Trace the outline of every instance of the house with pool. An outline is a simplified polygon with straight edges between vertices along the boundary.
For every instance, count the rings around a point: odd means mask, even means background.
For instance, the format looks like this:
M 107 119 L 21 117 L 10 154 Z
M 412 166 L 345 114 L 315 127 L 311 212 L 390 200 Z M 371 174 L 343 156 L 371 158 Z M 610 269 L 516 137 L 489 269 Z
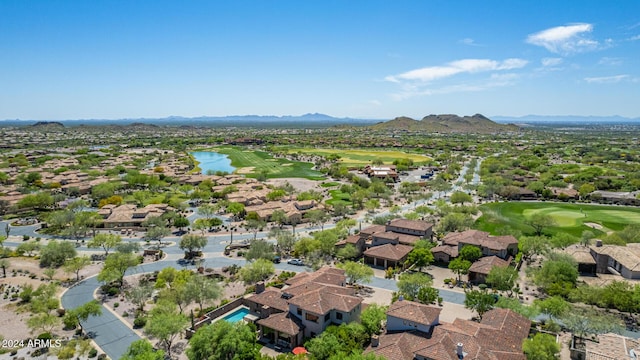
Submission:
M 249 310 L 249 314 L 258 318 L 255 322 L 258 328 L 261 341 L 274 344 L 285 348 L 292 348 L 302 345 L 305 338 L 313 337 L 323 332 L 329 325 L 347 323 L 357 319 L 360 315 L 362 299 L 355 296 L 355 289 L 346 287 L 346 277 L 343 270 L 328 267 L 324 267 L 313 273 L 301 273 L 288 280 L 282 289 L 270 287 L 266 288 L 257 285 L 256 294 L 245 298 L 245 303 Z

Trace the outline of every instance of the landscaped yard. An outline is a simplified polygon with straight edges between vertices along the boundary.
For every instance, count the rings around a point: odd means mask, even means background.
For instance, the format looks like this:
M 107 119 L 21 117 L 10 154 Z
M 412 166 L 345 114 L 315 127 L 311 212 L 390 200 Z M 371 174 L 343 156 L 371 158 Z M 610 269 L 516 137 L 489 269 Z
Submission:
M 267 178 L 294 178 L 299 177 L 314 180 L 320 180 L 324 179 L 323 173 L 312 170 L 313 164 L 305 162 L 293 161 L 282 159 L 276 159 L 266 152 L 235 147 L 218 147 L 210 150 L 220 153 L 228 155 L 232 166 L 237 168 L 236 173 L 244 174 L 248 177 L 256 177 L 264 171 Z
M 353 203 L 351 203 L 351 198 L 350 194 L 341 192 L 340 190 L 330 190 L 329 193 L 331 195 L 331 199 L 326 201 L 327 204 L 334 206 L 338 204 L 341 204 L 349 206 Z
M 345 165 L 350 166 L 359 166 L 369 164 L 374 160 L 378 159 L 383 161 L 386 164 L 390 164 L 397 159 L 411 159 L 417 164 L 426 163 L 433 159 L 424 155 L 404 152 L 400 151 L 382 150 L 354 149 L 328 149 L 306 148 L 293 148 L 288 150 L 289 153 L 294 153 L 313 154 L 325 156 L 333 154 L 337 154 L 341 157 L 339 161 Z
M 525 223 L 536 213 L 548 215 L 556 222 L 555 226 L 545 229 L 546 233 L 566 232 L 579 237 L 584 230 L 589 230 L 597 234 L 620 230 L 630 224 L 640 224 L 640 209 L 632 207 L 590 205 L 582 204 L 523 202 L 502 202 L 482 205 L 480 209 L 483 214 L 476 223 L 478 229 L 495 233 L 499 232 L 500 227 L 508 226 L 515 230 L 519 230 L 524 234 L 533 234 L 533 228 Z M 595 228 L 589 224 L 600 224 L 601 229 Z

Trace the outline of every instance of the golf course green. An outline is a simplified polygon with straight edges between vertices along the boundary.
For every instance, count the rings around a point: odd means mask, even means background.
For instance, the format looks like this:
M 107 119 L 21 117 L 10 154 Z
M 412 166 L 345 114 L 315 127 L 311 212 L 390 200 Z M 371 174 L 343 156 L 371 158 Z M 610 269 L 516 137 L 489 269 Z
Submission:
M 321 180 L 325 179 L 324 175 L 320 172 L 312 169 L 313 165 L 312 163 L 293 161 L 285 159 L 276 159 L 266 152 L 237 147 L 217 147 L 208 150 L 227 155 L 231 161 L 231 165 L 237 169 L 234 173 L 243 174 L 248 177 L 256 177 L 261 174 L 265 174 L 266 178 L 305 178 L 313 180 Z
M 500 202 L 481 205 L 480 210 L 483 215 L 476 221 L 476 227 L 481 230 L 497 233 L 499 228 L 506 226 L 520 231 L 524 234 L 533 234 L 533 228 L 526 223 L 536 214 L 548 215 L 554 221 L 553 225 L 546 228 L 544 232 L 550 234 L 565 232 L 579 237 L 584 230 L 590 230 L 597 234 L 618 231 L 631 224 L 640 224 L 640 209 L 634 207 L 612 206 L 565 203 L 528 202 Z

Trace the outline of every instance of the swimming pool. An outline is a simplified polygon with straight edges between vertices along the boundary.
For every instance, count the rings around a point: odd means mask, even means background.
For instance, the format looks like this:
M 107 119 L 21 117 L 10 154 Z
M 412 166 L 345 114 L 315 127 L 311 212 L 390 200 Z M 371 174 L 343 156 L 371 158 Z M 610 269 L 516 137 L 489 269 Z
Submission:
M 231 323 L 233 323 L 237 322 L 241 320 L 248 314 L 249 314 L 249 309 L 245 307 L 240 307 L 233 311 L 233 312 L 229 313 L 222 318 L 223 319 Z

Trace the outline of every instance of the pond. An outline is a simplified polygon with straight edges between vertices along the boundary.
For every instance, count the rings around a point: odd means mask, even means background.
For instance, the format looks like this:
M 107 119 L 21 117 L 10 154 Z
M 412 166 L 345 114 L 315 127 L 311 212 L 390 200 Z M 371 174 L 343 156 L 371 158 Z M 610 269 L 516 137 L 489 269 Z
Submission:
M 236 170 L 235 167 L 231 166 L 231 161 L 226 155 L 215 152 L 209 151 L 202 151 L 200 152 L 192 152 L 191 154 L 195 159 L 198 163 L 199 168 L 200 167 L 202 174 L 206 174 L 210 171 L 214 173 L 220 171 L 230 173 L 232 173 Z

